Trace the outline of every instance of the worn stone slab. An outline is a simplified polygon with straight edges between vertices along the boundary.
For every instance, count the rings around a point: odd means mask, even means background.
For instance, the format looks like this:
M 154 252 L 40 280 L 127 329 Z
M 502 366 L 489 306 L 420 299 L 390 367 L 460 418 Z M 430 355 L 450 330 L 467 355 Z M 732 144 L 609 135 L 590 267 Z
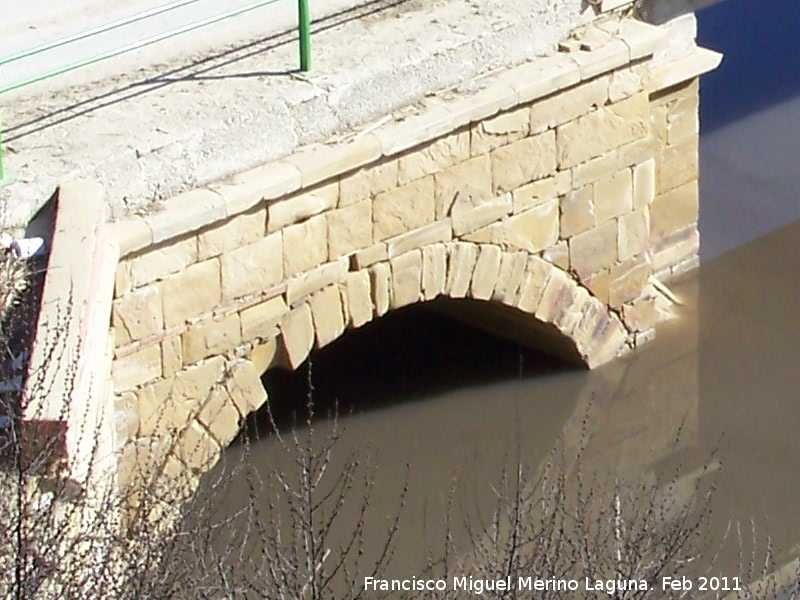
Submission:
M 549 264 L 540 258 L 531 255 L 527 259 L 517 295 L 513 303 L 518 309 L 530 314 L 536 314 L 542 298 L 542 295 L 549 281 L 556 270 Z
M 639 209 L 649 205 L 654 200 L 656 188 L 655 181 L 655 159 L 651 158 L 644 162 L 634 166 L 632 170 L 633 184 L 633 205 L 634 209 Z
M 627 168 L 608 177 L 601 179 L 594 184 L 594 197 L 595 223 L 600 224 L 611 219 L 630 212 L 633 204 L 633 188 L 631 171 Z
M 503 252 L 496 284 L 492 296 L 493 301 L 501 302 L 508 305 L 514 305 L 517 298 L 519 287 L 523 279 L 529 255 L 525 252 Z
M 328 260 L 332 261 L 361 249 L 371 247 L 373 230 L 372 219 L 372 201 L 367 199 L 326 213 L 328 236 Z
M 374 134 L 380 142 L 383 155 L 389 157 L 443 135 L 450 133 L 455 127 L 455 122 L 452 114 L 446 105 L 430 105 L 423 108 L 420 114 L 413 115 L 400 122 L 392 122 L 375 129 Z
M 484 244 L 479 246 L 479 254 L 473 272 L 469 295 L 474 298 L 480 300 L 489 300 L 492 296 L 499 272 L 502 254 L 501 250 L 498 246 Z
M 499 148 L 491 152 L 491 159 L 493 190 L 495 196 L 510 191 L 532 181 L 544 178 L 555 173 L 556 169 L 556 136 L 552 130 L 544 133 L 526 138 Z
M 367 199 L 372 199 L 378 194 L 395 188 L 398 184 L 398 163 L 397 158 L 385 159 L 374 164 L 360 169 L 353 173 L 341 177 L 339 185 L 339 206 L 346 206 Z
M 212 223 L 225 219 L 228 215 L 228 207 L 223 197 L 210 189 L 194 189 L 169 199 L 164 210 L 152 213 L 144 218 L 151 230 L 153 242 L 156 243 L 176 237 L 183 234 L 196 231 Z
M 448 257 L 447 248 L 444 244 L 435 244 L 426 246 L 422 250 L 423 267 L 422 276 L 422 292 L 425 300 L 431 300 L 444 293 L 447 273 L 447 261 Z
M 553 176 L 538 180 L 522 186 L 513 191 L 513 212 L 516 214 L 534 206 L 538 205 L 545 201 L 550 200 L 568 193 L 571 189 L 572 185 L 572 174 L 568 171 L 562 171 Z
M 565 239 L 584 232 L 595 226 L 594 187 L 590 184 L 563 195 L 560 200 L 560 236 Z
M 266 210 L 262 208 L 257 210 L 241 213 L 222 223 L 200 231 L 197 237 L 197 260 L 204 260 L 233 250 L 237 248 L 257 241 L 265 236 Z M 170 246 L 170 255 L 174 247 Z
M 393 258 L 414 249 L 439 242 L 445 242 L 450 241 L 453 237 L 453 226 L 450 218 L 434 222 L 419 228 L 387 240 L 388 257 Z
M 118 394 L 133 389 L 138 386 L 153 380 L 161 376 L 161 354 L 159 345 L 153 345 L 122 358 L 115 359 L 112 368 L 112 373 L 114 381 L 114 392 Z
M 541 251 L 555 243 L 559 237 L 559 199 L 552 199 L 520 213 L 507 218 L 501 223 L 491 226 L 492 236 L 492 242 L 505 247 L 513 247 L 533 253 Z
M 422 254 L 420 250 L 414 250 L 395 257 L 390 260 L 390 265 L 392 276 L 392 285 L 390 305 L 392 309 L 400 308 L 420 301 L 421 297 L 422 271 Z
M 402 185 L 431 174 L 435 173 L 469 158 L 470 152 L 470 133 L 467 129 L 453 133 L 437 140 L 426 146 L 414 149 L 409 152 L 398 157 L 398 184 Z
M 526 105 L 501 114 L 490 119 L 476 123 L 470 128 L 469 145 L 471 156 L 477 156 L 487 153 L 499 147 L 521 139 L 528 136 L 530 125 L 529 109 Z
M 237 312 L 219 319 L 195 324 L 187 331 L 181 335 L 182 344 L 183 360 L 186 364 L 193 364 L 214 355 L 222 354 L 240 345 L 241 341 L 241 331 L 239 317 Z
M 525 103 L 564 89 L 580 81 L 580 73 L 576 63 L 563 54 L 557 54 L 539 58 L 532 62 L 521 65 L 505 73 L 499 75 L 500 80 L 507 83 L 516 94 L 520 103 Z
M 213 190 L 223 197 L 227 207 L 227 213 L 232 216 L 249 210 L 259 204 L 291 193 L 299 189 L 301 185 L 301 174 L 298 168 L 294 165 L 284 161 L 274 161 L 237 174 L 221 182 L 209 185 L 209 189 Z
M 197 419 L 208 431 L 220 447 L 225 447 L 235 438 L 239 431 L 241 420 L 240 414 L 225 388 L 221 386 L 215 386 L 206 402 L 198 414 Z
M 467 202 L 475 206 L 485 199 L 493 197 L 491 163 L 488 155 L 483 155 L 462 162 L 446 169 L 434 175 L 435 189 L 435 214 L 437 219 L 441 219 L 451 214 L 452 207 L 458 202 Z
M 650 227 L 649 210 L 645 207 L 619 217 L 618 224 L 619 228 L 618 239 L 618 251 L 619 259 L 624 261 L 638 254 L 641 254 L 647 251 L 649 247 L 649 237 Z
M 338 285 L 331 285 L 319 292 L 313 294 L 309 300 L 314 327 L 317 348 L 322 348 L 339 338 L 344 331 L 345 325 L 341 296 Z
M 373 218 L 374 222 L 373 237 L 374 241 L 381 241 L 412 230 L 434 221 L 435 212 L 434 203 L 434 176 L 427 176 L 409 184 L 377 195 L 373 203 Z
M 346 296 L 347 300 L 346 305 L 348 320 L 348 324 L 354 328 L 358 328 L 371 321 L 373 317 L 373 305 L 371 295 L 371 286 L 369 273 L 365 270 L 347 273 L 344 282 L 343 287 L 346 292 Z
M 160 282 L 163 305 L 164 324 L 166 328 L 181 326 L 188 320 L 194 319 L 210 311 L 221 302 L 223 289 L 221 284 L 220 269 L 220 264 L 217 259 L 212 259 L 191 265 L 181 272 L 170 276 Z
M 309 270 L 325 262 L 328 258 L 328 222 L 325 215 L 318 215 L 303 222 L 287 227 L 282 231 L 283 241 L 283 271 L 286 278 Z M 281 235 L 281 233 L 276 233 L 272 235 Z
M 285 162 L 295 166 L 301 174 L 301 187 L 305 188 L 323 181 L 336 177 L 345 172 L 355 169 L 378 159 L 381 155 L 382 146 L 380 138 L 370 133 L 336 144 L 323 144 L 319 143 L 302 146 L 286 157 Z
M 614 264 L 617 260 L 617 238 L 618 230 L 616 221 L 608 221 L 603 224 L 573 237 L 569 240 L 570 248 L 570 267 L 582 278 Z
M 110 232 L 112 238 L 119 248 L 120 256 L 123 257 L 130 253 L 140 250 L 149 246 L 153 243 L 153 232 L 146 220 L 141 217 L 130 217 L 123 220 L 110 224 Z
M 265 301 L 243 310 L 240 313 L 241 336 L 243 341 L 248 342 L 258 338 L 268 338 L 281 319 L 289 310 L 285 300 L 280 295 Z
M 160 245 L 153 248 L 140 255 L 131 257 L 128 261 L 128 273 L 131 287 L 136 288 L 164 278 L 169 275 L 179 272 L 191 264 L 198 262 L 198 251 L 197 238 L 192 235 L 180 240 L 174 240 L 166 245 Z
M 124 297 L 113 302 L 112 321 L 115 332 L 115 345 L 120 346 L 134 341 L 143 339 L 163 330 L 164 326 L 162 300 L 159 287 L 155 285 L 150 285 L 127 293 Z
M 224 254 L 219 259 L 221 267 L 222 287 L 222 295 L 226 300 L 243 296 L 263 290 L 280 282 L 283 278 L 283 243 L 282 234 L 278 232 L 267 236 L 258 241 Z
M 304 303 L 289 312 L 282 318 L 279 326 L 288 363 L 291 369 L 297 369 L 307 358 L 314 344 L 315 338 L 315 331 L 310 307 L 308 303 Z
M 372 292 L 372 299 L 376 316 L 383 316 L 388 312 L 390 304 L 391 276 L 391 270 L 388 263 L 384 262 L 376 264 L 369 268 L 370 279 Z
M 339 199 L 339 185 L 337 181 L 270 203 L 267 208 L 267 232 L 271 233 L 336 207 Z
M 692 181 L 656 197 L 650 207 L 650 235 L 654 242 L 696 224 L 699 213 L 699 190 L 697 181 Z
M 466 297 L 472 278 L 473 271 L 477 260 L 478 252 L 478 246 L 470 243 L 455 242 L 447 245 L 449 252 L 448 271 L 444 294 L 451 298 L 462 298 Z
M 288 281 L 287 285 L 286 296 L 287 301 L 290 306 L 294 306 L 301 300 L 313 293 L 329 285 L 342 281 L 348 270 L 348 260 L 345 256 L 336 261 L 324 264 L 310 271 L 302 273 Z
M 249 360 L 241 360 L 230 367 L 227 380 L 225 385 L 232 400 L 243 417 L 261 407 L 267 399 L 267 394 L 260 379 L 260 374 Z

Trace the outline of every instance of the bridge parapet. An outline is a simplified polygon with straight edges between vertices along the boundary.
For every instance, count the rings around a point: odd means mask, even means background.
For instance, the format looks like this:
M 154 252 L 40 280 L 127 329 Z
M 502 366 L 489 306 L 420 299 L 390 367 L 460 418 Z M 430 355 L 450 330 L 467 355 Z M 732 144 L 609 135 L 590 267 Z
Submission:
M 665 43 L 663 29 L 630 20 L 609 21 L 574 36 L 563 44 L 564 52 L 475 80 L 471 94 L 444 93 L 328 143 L 305 147 L 280 160 L 169 200 L 161 212 L 116 223 L 110 228 L 121 258 L 116 272 L 112 316 L 115 447 L 122 452 L 119 472 L 134 481 L 134 460 L 143 446 L 162 448 L 164 471 L 190 483 L 215 463 L 221 450 L 237 433 L 242 419 L 267 399 L 258 376 L 270 366 L 298 367 L 314 348 L 329 344 L 345 332 L 408 304 L 448 297 L 455 313 L 495 332 L 544 345 L 594 368 L 652 338 L 654 325 L 670 311 L 660 281 L 696 264 L 698 245 L 698 76 L 718 65 L 720 55 L 701 49 L 657 65 L 652 58 Z

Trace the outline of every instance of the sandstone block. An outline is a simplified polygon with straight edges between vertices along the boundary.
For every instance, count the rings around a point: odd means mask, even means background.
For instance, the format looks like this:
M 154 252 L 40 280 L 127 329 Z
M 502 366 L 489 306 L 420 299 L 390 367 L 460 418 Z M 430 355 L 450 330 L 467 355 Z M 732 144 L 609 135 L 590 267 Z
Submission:
M 572 186 L 572 174 L 568 171 L 559 172 L 554 176 L 539 180 L 525 185 L 513 191 L 513 212 L 518 213 L 547 201 L 563 195 L 569 192 Z
M 234 250 L 239 247 L 255 242 L 263 238 L 265 234 L 266 214 L 266 209 L 262 208 L 254 211 L 237 215 L 223 223 L 203 230 L 197 236 L 197 252 L 199 261 Z
M 414 250 L 391 259 L 390 264 L 392 275 L 391 308 L 395 309 L 420 301 L 421 295 L 422 263 L 422 255 L 420 250 Z
M 451 210 L 456 203 L 473 206 L 477 206 L 494 196 L 492 192 L 492 178 L 490 161 L 488 156 L 479 156 L 448 168 L 434 175 L 435 187 L 435 214 L 437 219 L 441 219 L 451 214 Z
M 656 197 L 650 207 L 650 236 L 652 240 L 658 240 L 696 224 L 699 212 L 699 193 L 697 181 L 692 181 Z
M 307 302 L 292 310 L 283 317 L 280 323 L 280 327 L 287 360 L 291 369 L 297 369 L 307 358 L 313 346 L 315 337 L 311 310 Z
M 611 267 L 617 260 L 617 223 L 613 221 L 608 221 L 603 224 L 573 237 L 569 240 L 570 248 L 570 267 L 582 278 L 592 274 L 604 268 Z
M 227 391 L 242 417 L 261 407 L 267 399 L 267 394 L 260 380 L 260 374 L 250 361 L 243 360 L 231 366 L 226 384 Z
M 479 248 L 479 254 L 472 277 L 472 281 L 469 295 L 474 298 L 480 300 L 488 300 L 491 298 L 499 272 L 502 253 L 499 247 L 492 245 L 481 245 Z
M 652 134 L 619 147 L 617 151 L 618 163 L 618 168 L 626 168 L 646 161 L 659 155 L 661 149 L 661 145 L 657 138 Z
M 651 107 L 651 128 L 653 136 L 655 137 L 661 147 L 667 146 L 668 141 L 668 122 L 667 124 L 668 107 L 664 105 L 656 105 Z
M 446 103 L 431 101 L 430 105 L 445 106 L 452 116 L 454 125 L 459 124 L 475 123 L 493 116 L 502 110 L 516 106 L 519 102 L 516 90 L 499 76 L 488 76 L 480 79 L 478 83 L 481 87 L 478 91 L 467 96 L 461 96 L 451 99 Z
M 151 245 L 153 241 L 153 235 L 152 231 L 143 217 L 134 217 L 108 224 L 111 236 L 116 244 L 118 245 L 121 257 L 126 256 L 131 253 L 145 248 Z
M 240 415 L 235 405 L 224 387 L 217 385 L 212 390 L 208 399 L 199 412 L 197 418 L 200 423 L 204 425 L 216 442 L 222 447 L 226 446 L 235 438 L 240 428 Z
M 163 435 L 176 430 L 185 425 L 194 415 L 194 405 L 175 399 L 171 392 L 173 384 L 172 379 L 158 381 L 142 387 L 135 392 L 136 398 L 136 409 L 138 413 L 139 429 L 138 436 Z
M 285 367 L 286 361 L 283 354 L 283 346 L 279 344 L 278 337 L 280 332 L 277 328 L 273 331 L 275 337 L 271 337 L 262 343 L 255 345 L 246 357 L 253 365 L 257 372 L 263 373 L 272 367 L 280 365 Z
M 357 328 L 371 321 L 373 317 L 373 306 L 371 296 L 371 289 L 369 273 L 365 270 L 347 273 L 343 286 L 346 293 L 347 300 L 346 304 L 347 314 L 347 320 L 350 326 Z
M 220 356 L 215 356 L 195 365 L 185 368 L 175 375 L 168 393 L 174 401 L 182 404 L 191 412 L 197 410 L 208 396 L 209 392 L 216 383 L 222 380 L 225 366 L 225 359 Z
M 434 139 L 452 132 L 454 128 L 454 118 L 448 107 L 443 105 L 427 105 L 420 114 L 413 114 L 401 121 L 396 121 L 383 125 L 375 130 L 373 134 L 380 140 L 383 156 L 391 156 Z
M 495 195 L 510 191 L 532 181 L 544 178 L 555 173 L 556 169 L 556 140 L 554 132 L 550 131 L 538 135 L 526 138 L 499 148 L 490 153 L 491 161 L 493 191 Z
M 266 200 L 282 197 L 300 188 L 301 182 L 301 174 L 297 167 L 284 161 L 274 161 L 249 170 L 239 173 L 220 183 L 209 186 L 223 196 L 227 206 L 227 214 L 236 214 L 247 211 Z
M 422 252 L 422 260 L 423 264 L 422 277 L 422 292 L 425 300 L 431 300 L 444 293 L 447 270 L 447 261 L 448 255 L 446 246 L 443 244 L 435 244 L 423 247 Z
M 605 105 L 608 100 L 609 77 L 599 77 L 558 92 L 535 102 L 530 109 L 530 132 L 538 133 L 557 126 L 585 115 Z
M 619 155 L 617 150 L 613 150 L 609 152 L 573 167 L 571 170 L 573 174 L 573 187 L 576 189 L 593 183 L 605 177 L 612 176 L 618 169 Z
M 267 208 L 267 232 L 271 233 L 307 219 L 311 217 L 332 209 L 338 204 L 339 191 L 338 182 L 325 185 L 270 203 Z
M 695 138 L 699 135 L 699 117 L 696 103 L 692 102 L 692 105 L 686 108 L 681 112 L 671 110 L 667 116 L 667 143 L 670 145 L 678 145 L 685 141 L 691 140 Z
M 656 273 L 660 273 L 686 261 L 693 261 L 697 254 L 699 249 L 699 234 L 695 225 L 691 225 L 685 229 L 672 234 L 660 240 L 653 252 L 652 259 L 653 268 Z
M 656 297 L 649 295 L 645 295 L 632 303 L 624 305 L 622 309 L 623 319 L 626 326 L 629 330 L 637 332 L 646 331 L 655 326 L 661 319 L 661 314 L 657 306 L 657 301 Z
M 181 335 L 183 359 L 185 363 L 192 364 L 210 356 L 222 354 L 233 349 L 241 343 L 239 315 L 235 313 L 223 318 L 193 325 L 190 329 Z
M 348 270 L 348 262 L 347 258 L 343 257 L 334 262 L 328 263 L 300 275 L 288 281 L 286 294 L 287 302 L 292 307 L 307 296 L 329 285 L 339 282 L 343 280 Z
M 194 235 L 177 241 L 172 241 L 168 244 L 159 246 L 158 249 L 150 250 L 143 254 L 129 259 L 129 268 L 131 287 L 136 288 L 164 278 L 171 274 L 180 272 L 188 266 L 196 262 L 198 258 L 197 245 L 197 239 Z
M 417 228 L 433 221 L 435 213 L 434 202 L 434 176 L 428 176 L 403 186 L 377 195 L 373 204 L 373 218 L 374 222 L 373 237 L 374 241 L 382 241 L 386 239 Z
M 344 175 L 340 180 L 339 207 L 343 207 L 367 199 L 372 199 L 378 194 L 395 188 L 398 184 L 398 160 L 390 159 L 377 164 L 363 168 L 349 175 Z
M 537 57 L 534 61 L 518 66 L 499 75 L 500 79 L 506 81 L 518 95 L 518 102 L 522 104 L 545 96 L 555 90 L 562 90 L 579 82 L 580 74 L 576 64 L 567 55 L 557 54 L 544 57 Z
M 610 78 L 608 91 L 609 101 L 615 103 L 637 94 L 646 88 L 646 83 L 647 71 L 644 65 L 635 66 L 617 70 L 610 74 Z
M 649 205 L 655 197 L 655 159 L 651 158 L 633 167 L 632 173 L 633 183 L 633 205 L 634 209 L 639 209 Z
M 541 291 L 541 299 L 538 301 L 535 312 L 536 317 L 541 321 L 547 323 L 555 323 L 559 317 L 571 306 L 573 300 L 572 295 L 572 291 L 575 287 L 573 280 L 566 272 L 559 269 L 551 269 L 545 286 Z
M 390 295 L 391 273 L 390 267 L 388 263 L 378 263 L 369 268 L 370 279 L 372 292 L 372 301 L 375 308 L 375 316 L 382 316 L 388 312 L 390 304 Z
M 167 329 L 181 325 L 188 319 L 193 319 L 211 310 L 221 302 L 222 292 L 220 277 L 220 265 L 217 259 L 210 259 L 190 266 L 180 273 L 170 276 L 161 283 L 161 294 L 163 305 L 164 323 Z
M 452 221 L 453 233 L 458 236 L 472 232 L 498 220 L 510 214 L 513 209 L 512 196 L 509 192 L 500 196 L 482 201 L 475 205 L 471 202 L 457 200 L 452 210 Z
M 610 39 L 610 40 L 595 48 L 590 51 L 580 51 L 571 53 L 571 58 L 578 63 L 582 80 L 589 79 L 617 68 L 629 62 L 629 53 L 628 48 L 625 43 L 618 39 Z
M 581 286 L 571 285 L 566 293 L 559 312 L 553 321 L 556 326 L 566 337 L 573 338 L 575 330 L 579 327 L 584 317 L 587 306 L 597 300 L 590 297 L 589 292 Z
M 467 243 L 456 242 L 449 245 L 449 251 L 448 274 L 445 286 L 445 295 L 451 298 L 464 298 L 467 294 L 471 281 L 473 272 L 477 259 L 477 246 L 473 244 Z
M 162 302 L 159 286 L 152 284 L 128 293 L 123 297 L 113 302 L 112 320 L 115 331 L 115 345 L 118 346 L 142 339 L 163 330 L 164 326 Z
M 519 289 L 525 275 L 529 255 L 525 252 L 503 252 L 496 284 L 492 296 L 493 301 L 501 302 L 508 305 L 515 305 Z
M 409 251 L 423 246 L 440 242 L 446 242 L 451 240 L 453 236 L 453 230 L 451 219 L 443 219 L 445 220 L 436 221 L 422 227 L 392 238 L 387 241 L 388 253 L 388 258 L 393 258 Z
M 122 260 L 118 263 L 115 275 L 115 281 L 114 298 L 118 298 L 129 292 L 133 287 L 131 278 L 130 267 L 130 262 L 127 260 Z
M 277 296 L 243 310 L 240 313 L 241 336 L 243 341 L 248 342 L 257 339 L 269 338 L 281 319 L 289 310 L 282 296 Z
M 283 268 L 286 277 L 307 271 L 325 262 L 328 257 L 328 230 L 325 215 L 318 215 L 303 222 L 283 229 L 283 240 L 284 248 L 283 257 L 284 261 Z
M 372 200 L 364 200 L 336 210 L 326 213 L 328 224 L 328 257 L 331 261 L 360 249 L 368 247 L 372 244 Z
M 694 137 L 677 145 L 664 148 L 658 170 L 658 193 L 662 194 L 677 187 L 698 179 L 699 175 L 699 163 L 698 138 Z
M 222 294 L 224 299 L 231 299 L 243 296 L 266 289 L 280 282 L 283 278 L 283 242 L 282 233 L 278 232 L 267 236 L 258 241 L 224 254 L 220 258 L 222 277 Z
M 626 261 L 611 268 L 609 291 L 610 292 L 609 305 L 616 308 L 634 300 L 640 296 L 653 272 L 651 263 L 644 255 Z
M 593 228 L 595 223 L 594 190 L 593 185 L 588 185 L 571 192 L 562 197 L 560 201 L 560 237 L 568 238 Z
M 594 184 L 594 202 L 596 223 L 602 223 L 613 218 L 631 212 L 633 203 L 633 194 L 632 175 L 628 168 L 609 177 L 600 180 Z
M 115 443 L 118 447 L 137 436 L 139 428 L 138 402 L 135 392 L 127 392 L 119 396 L 115 396 L 114 401 L 114 425 Z
M 649 247 L 649 232 L 650 226 L 648 209 L 646 207 L 621 216 L 618 221 L 619 225 L 618 242 L 618 253 L 619 259 L 624 261 L 638 254 L 646 252 Z
M 589 291 L 601 302 L 605 305 L 608 305 L 610 296 L 610 267 L 599 271 L 587 277 L 582 278 L 582 282 Z
M 538 308 L 541 301 L 542 295 L 550 279 L 559 271 L 540 258 L 531 256 L 527 261 L 522 281 L 519 288 L 519 292 L 515 304 L 519 310 L 531 314 L 538 312 Z
M 370 266 L 378 262 L 388 259 L 388 246 L 384 243 L 379 243 L 357 251 L 351 257 L 351 269 L 362 269 Z
M 184 364 L 183 360 L 181 338 L 180 336 L 174 336 L 167 339 L 161 344 L 162 360 L 162 376 L 165 378 L 170 378 L 178 372 L 182 370 Z
M 556 244 L 546 249 L 542 254 L 542 258 L 548 262 L 564 270 L 568 270 L 569 266 L 569 248 L 567 240 L 559 240 Z
M 157 243 L 196 231 L 210 223 L 225 219 L 228 213 L 225 199 L 214 191 L 204 188 L 196 188 L 180 194 L 169 199 L 165 210 L 148 214 L 144 219 L 149 226 L 153 234 L 153 242 Z
M 124 357 L 114 359 L 112 367 L 112 374 L 114 381 L 114 392 L 118 394 L 132 389 L 138 386 L 161 376 L 162 372 L 160 345 L 152 345 Z
M 503 113 L 495 117 L 482 122 L 476 123 L 471 127 L 471 137 L 470 141 L 471 155 L 476 156 L 487 153 L 499 147 L 526 137 L 529 132 L 529 110 L 526 106 Z
M 440 171 L 452 165 L 468 159 L 470 154 L 470 134 L 467 129 L 441 138 L 426 146 L 412 150 L 398 159 L 398 184 L 403 185 L 420 178 Z
M 646 136 L 650 131 L 648 98 L 646 93 L 641 93 L 625 100 L 606 106 L 557 128 L 558 165 L 560 169 L 566 169 L 606 153 L 613 149 Z
M 513 247 L 533 253 L 541 251 L 555 243 L 559 237 L 559 204 L 558 199 L 553 199 L 505 219 L 502 223 L 492 226 L 492 241 L 505 247 Z
M 321 348 L 338 339 L 344 331 L 344 319 L 340 292 L 337 285 L 332 285 L 311 296 L 309 302 L 316 335 L 316 347 Z
M 188 468 L 199 475 L 208 471 L 216 464 L 221 454 L 221 449 L 208 431 L 196 421 L 192 420 L 181 434 L 181 438 L 175 449 L 175 457 Z
M 284 160 L 288 163 L 295 165 L 301 174 L 302 187 L 307 187 L 332 178 L 344 172 L 357 168 L 380 158 L 382 149 L 380 141 L 375 134 L 366 134 L 346 143 L 332 145 L 322 144 L 312 144 L 300 147 Z

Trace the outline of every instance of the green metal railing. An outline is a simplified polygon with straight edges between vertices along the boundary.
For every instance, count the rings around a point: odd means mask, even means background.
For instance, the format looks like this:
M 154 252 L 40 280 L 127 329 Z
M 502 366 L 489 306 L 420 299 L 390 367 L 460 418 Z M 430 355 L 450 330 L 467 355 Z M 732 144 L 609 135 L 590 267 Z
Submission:
M 279 0 L 259 0 L 246 5 L 136 42 L 46 71 L 0 87 L 1 94 L 69 72 L 167 39 L 262 7 L 276 2 Z M 178 0 L 169 4 L 142 12 L 80 33 L 69 36 L 0 58 L 0 67 L 86 39 L 170 11 L 195 3 L 202 0 Z M 298 0 L 298 30 L 300 71 L 305 72 L 311 71 L 311 38 L 309 0 Z M 3 165 L 2 124 L 0 121 L 0 186 L 9 184 L 11 180 L 5 176 Z

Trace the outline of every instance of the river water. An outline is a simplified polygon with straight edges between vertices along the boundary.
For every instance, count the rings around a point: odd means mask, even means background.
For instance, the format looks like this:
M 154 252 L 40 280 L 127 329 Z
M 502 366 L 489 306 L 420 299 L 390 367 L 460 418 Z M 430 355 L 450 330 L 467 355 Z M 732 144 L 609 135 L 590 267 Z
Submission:
M 727 53 L 722 68 L 704 79 L 701 208 L 702 263 L 699 269 L 671 287 L 681 301 L 674 318 L 660 326 L 657 339 L 641 351 L 592 372 L 574 369 L 546 356 L 491 337 L 422 307 L 411 307 L 372 324 L 313 354 L 311 372 L 270 372 L 265 379 L 280 423 L 304 405 L 310 379 L 317 411 L 324 414 L 337 403 L 343 432 L 336 451 L 370 455 L 376 468 L 370 506 L 367 547 L 378 547 L 381 532 L 397 509 L 402 488 L 409 485 L 389 574 L 397 577 L 417 575 L 431 550 L 441 546 L 449 501 L 461 512 L 489 508 L 502 470 L 521 462 L 536 470 L 549 460 L 552 448 L 562 447 L 566 470 L 575 471 L 574 457 L 580 452 L 586 472 L 616 472 L 630 482 L 656 481 L 675 472 L 677 494 L 714 488 L 708 534 L 723 551 L 717 570 L 729 576 L 741 575 L 734 536 L 725 531 L 741 526 L 744 547 L 773 548 L 775 567 L 790 562 L 800 551 L 800 409 L 800 319 L 796 318 L 800 293 L 800 171 L 796 167 L 800 149 L 800 72 L 795 32 L 800 16 L 797 2 L 777 0 L 758 18 L 752 1 L 730 0 L 700 13 L 700 42 Z M 288 465 L 271 435 L 249 449 L 251 465 L 257 472 Z M 232 507 L 243 501 L 242 493 L 231 492 L 225 503 Z M 323 418 L 315 428 L 324 437 L 333 426 Z M 230 460 L 245 452 L 240 445 L 225 452 Z M 455 524 L 456 538 L 466 534 Z

